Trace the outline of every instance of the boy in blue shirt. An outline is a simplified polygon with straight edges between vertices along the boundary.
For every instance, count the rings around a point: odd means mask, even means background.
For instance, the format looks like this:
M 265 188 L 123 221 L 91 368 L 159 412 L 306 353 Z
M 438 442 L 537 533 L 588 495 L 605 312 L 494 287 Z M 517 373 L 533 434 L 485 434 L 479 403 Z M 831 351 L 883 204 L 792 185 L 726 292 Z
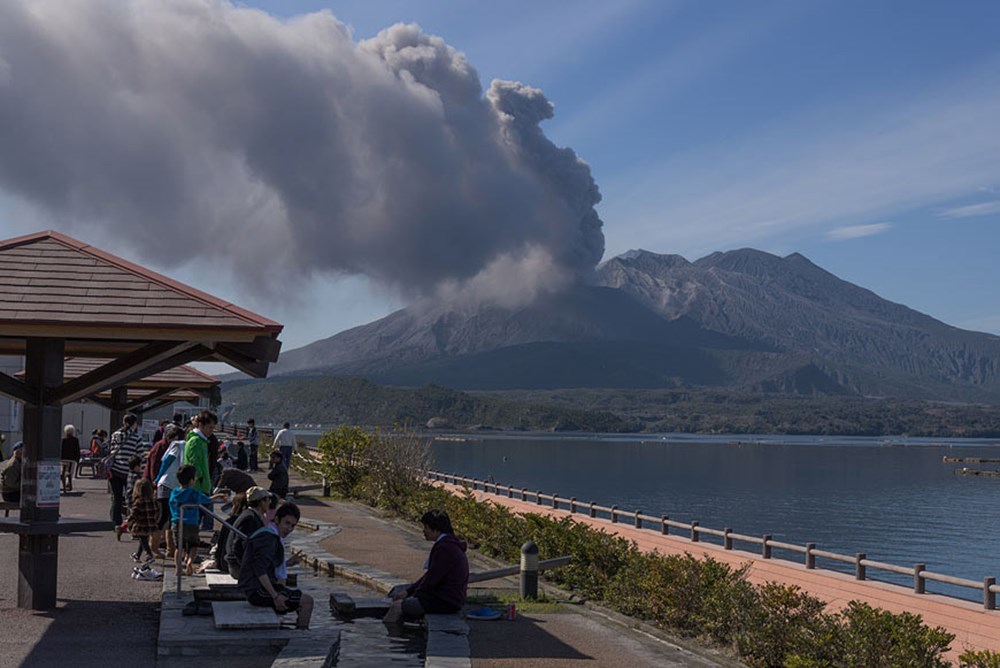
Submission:
M 195 486 L 196 468 L 191 465 L 184 465 L 179 468 L 177 472 L 178 487 L 172 490 L 169 500 L 169 506 L 171 514 L 171 531 L 176 535 L 178 525 L 182 525 L 182 534 L 180 543 L 178 547 L 178 558 L 183 551 L 186 574 L 191 575 L 199 544 L 199 531 L 201 522 L 200 511 L 195 508 L 189 508 L 184 510 L 183 518 L 181 518 L 181 506 L 190 504 L 205 505 L 215 500 L 223 500 L 227 498 L 225 493 L 221 493 L 210 497 Z

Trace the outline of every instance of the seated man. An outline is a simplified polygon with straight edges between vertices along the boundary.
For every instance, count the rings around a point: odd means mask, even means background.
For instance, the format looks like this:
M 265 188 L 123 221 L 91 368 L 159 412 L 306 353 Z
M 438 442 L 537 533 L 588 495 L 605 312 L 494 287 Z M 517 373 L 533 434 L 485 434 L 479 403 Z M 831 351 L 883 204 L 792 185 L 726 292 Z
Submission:
M 449 516 L 442 510 L 430 510 L 420 518 L 425 539 L 434 542 L 423 576 L 404 590 L 394 593 L 393 600 L 401 602 L 401 607 L 396 610 L 391 609 L 386 621 L 391 621 L 395 613 L 401 612 L 404 617 L 419 617 L 425 614 L 448 614 L 460 611 L 465 602 L 469 575 L 469 566 L 466 554 L 467 544 L 454 535 Z
M 275 515 L 274 524 L 264 526 L 257 530 L 248 538 L 239 574 L 238 587 L 246 596 L 249 603 L 255 606 L 270 607 L 277 613 L 297 612 L 296 628 L 308 629 L 314 603 L 312 597 L 296 589 L 291 589 L 281 583 L 284 578 L 279 576 L 279 571 L 284 571 L 285 561 L 283 540 L 293 531 L 300 518 L 300 511 L 295 504 L 288 503 L 279 507 Z

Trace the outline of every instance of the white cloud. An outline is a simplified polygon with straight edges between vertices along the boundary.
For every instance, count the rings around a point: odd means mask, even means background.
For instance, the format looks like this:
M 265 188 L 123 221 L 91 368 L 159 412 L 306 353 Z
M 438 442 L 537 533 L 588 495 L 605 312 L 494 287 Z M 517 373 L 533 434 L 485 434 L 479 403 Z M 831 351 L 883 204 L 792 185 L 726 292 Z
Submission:
M 938 216 L 942 218 L 952 219 L 982 216 L 1000 213 L 1000 201 L 992 201 L 978 204 L 963 206 L 942 211 Z
M 995 182 L 1000 166 L 1000 68 L 991 63 L 961 80 L 923 88 L 908 95 L 885 93 L 864 100 L 850 99 L 818 109 L 807 115 L 777 120 L 774 125 L 742 139 L 694 149 L 638 173 L 623 174 L 601 186 L 606 198 L 601 217 L 609 221 L 609 247 L 645 247 L 694 256 L 722 247 L 764 243 L 796 230 L 831 223 L 850 225 L 968 196 Z
M 875 235 L 886 231 L 893 227 L 891 223 L 884 222 L 880 223 L 845 226 L 832 229 L 826 233 L 826 239 L 833 241 L 839 241 L 853 239 Z

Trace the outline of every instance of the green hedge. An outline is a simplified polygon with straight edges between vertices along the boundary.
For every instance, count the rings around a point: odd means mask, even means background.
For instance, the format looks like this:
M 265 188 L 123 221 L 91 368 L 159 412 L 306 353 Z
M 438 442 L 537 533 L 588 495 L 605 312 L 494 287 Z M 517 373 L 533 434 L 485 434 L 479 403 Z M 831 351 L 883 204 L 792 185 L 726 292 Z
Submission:
M 842 612 L 826 613 L 825 603 L 793 586 L 770 583 L 758 587 L 746 579 L 746 568 L 734 568 L 715 559 L 641 552 L 632 541 L 571 519 L 532 514 L 517 514 L 494 502 L 477 500 L 470 490 L 457 494 L 415 480 L 393 487 L 396 495 L 373 496 L 364 492 L 380 474 L 377 467 L 365 468 L 354 455 L 369 445 L 368 436 L 359 431 L 341 430 L 322 440 L 320 450 L 325 452 L 328 479 L 338 481 L 344 494 L 416 521 L 427 508 L 446 509 L 457 533 L 482 553 L 508 563 L 519 561 L 521 544 L 530 539 L 536 543 L 543 558 L 572 555 L 571 564 L 549 572 L 547 579 L 617 611 L 671 631 L 722 646 L 752 667 L 849 668 L 874 666 L 928 668 L 951 665 L 942 658 L 955 636 L 942 629 L 926 626 L 919 616 L 907 613 L 893 614 L 853 600 Z M 995 656 L 988 652 L 962 655 L 966 666 L 1000 668 Z M 397 442 L 393 456 L 407 457 Z

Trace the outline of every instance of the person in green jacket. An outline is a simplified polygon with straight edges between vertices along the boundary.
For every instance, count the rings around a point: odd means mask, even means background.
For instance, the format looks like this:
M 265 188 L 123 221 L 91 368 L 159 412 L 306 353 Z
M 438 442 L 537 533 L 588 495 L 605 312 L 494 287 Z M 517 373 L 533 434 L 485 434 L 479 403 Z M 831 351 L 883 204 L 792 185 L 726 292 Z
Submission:
M 206 494 L 210 494 L 212 483 L 208 456 L 209 438 L 213 433 L 218 421 L 215 414 L 206 410 L 198 414 L 194 421 L 196 427 L 188 433 L 183 453 L 183 464 L 194 466 L 196 473 L 193 487 Z

